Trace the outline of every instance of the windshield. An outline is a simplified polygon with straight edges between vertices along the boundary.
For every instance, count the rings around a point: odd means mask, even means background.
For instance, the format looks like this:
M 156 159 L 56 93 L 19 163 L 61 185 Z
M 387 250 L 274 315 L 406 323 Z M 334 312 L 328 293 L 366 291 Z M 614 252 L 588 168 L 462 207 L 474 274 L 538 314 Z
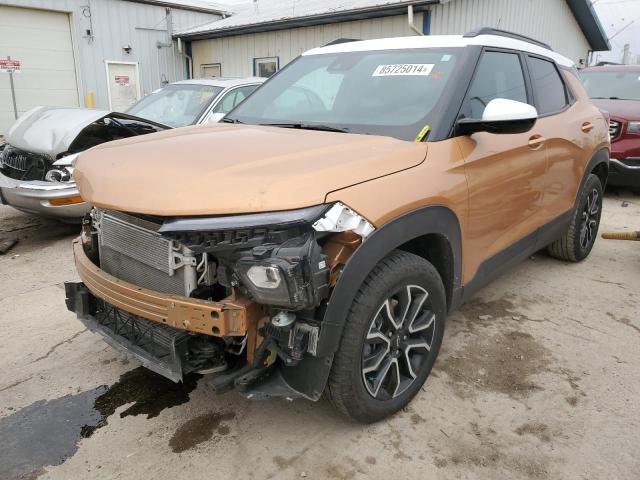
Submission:
M 602 71 L 600 72 L 593 71 L 589 72 L 582 72 L 580 75 L 590 98 L 596 99 L 599 98 L 613 99 L 640 100 L 640 72 L 624 72 Z
M 191 84 L 173 84 L 165 87 L 147 96 L 131 107 L 126 113 L 140 117 L 173 127 L 180 127 L 194 124 L 213 100 L 224 88 L 215 86 Z
M 399 50 L 352 52 L 303 56 L 279 72 L 227 116 L 228 121 L 256 124 L 283 124 L 305 128 L 335 129 L 354 133 L 386 135 L 406 140 L 414 140 L 419 132 L 436 118 L 445 89 L 454 76 L 457 49 Z

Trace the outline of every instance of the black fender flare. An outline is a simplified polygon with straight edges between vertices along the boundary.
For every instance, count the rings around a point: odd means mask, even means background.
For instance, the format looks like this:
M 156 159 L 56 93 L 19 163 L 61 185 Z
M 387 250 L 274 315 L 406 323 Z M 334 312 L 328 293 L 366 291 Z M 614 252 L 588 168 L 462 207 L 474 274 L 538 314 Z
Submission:
M 581 181 L 578 189 L 576 193 L 576 199 L 574 205 L 574 211 L 577 207 L 580 199 L 580 194 L 587 179 L 590 173 L 600 164 L 605 165 L 607 174 L 609 170 L 609 159 L 610 155 L 609 151 L 605 146 L 594 153 L 590 159 L 583 173 Z M 606 185 L 606 180 L 603 186 L 603 190 L 605 189 Z
M 444 236 L 450 244 L 453 254 L 453 285 L 450 309 L 459 303 L 461 297 L 462 245 L 460 224 L 457 216 L 449 207 L 441 205 L 434 205 L 417 209 L 402 215 L 377 229 L 359 246 L 347 262 L 328 302 L 322 318 L 316 356 L 312 357 L 307 356 L 295 367 L 281 367 L 282 377 L 290 387 L 312 400 L 319 399 L 326 384 L 332 364 L 334 354 L 338 349 L 349 310 L 359 288 L 378 262 L 393 250 L 414 239 L 430 234 L 438 234 Z

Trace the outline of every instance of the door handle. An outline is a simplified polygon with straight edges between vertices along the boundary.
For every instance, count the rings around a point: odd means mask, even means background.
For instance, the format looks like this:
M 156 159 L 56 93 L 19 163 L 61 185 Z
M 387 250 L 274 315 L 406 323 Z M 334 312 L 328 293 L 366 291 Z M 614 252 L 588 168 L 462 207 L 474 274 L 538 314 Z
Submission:
M 589 133 L 594 127 L 594 125 L 593 124 L 589 122 L 586 122 L 582 124 L 581 129 L 584 133 Z
M 542 147 L 546 141 L 546 137 L 545 139 L 542 135 L 535 135 L 531 137 L 530 136 L 528 143 L 529 147 L 532 149 L 536 150 Z

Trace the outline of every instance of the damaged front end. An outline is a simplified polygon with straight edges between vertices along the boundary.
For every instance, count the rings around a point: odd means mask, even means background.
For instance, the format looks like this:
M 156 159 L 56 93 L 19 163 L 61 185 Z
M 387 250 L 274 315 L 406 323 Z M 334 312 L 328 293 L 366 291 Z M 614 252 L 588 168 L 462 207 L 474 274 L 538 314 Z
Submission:
M 192 372 L 212 374 L 209 383 L 217 392 L 238 389 L 253 397 L 277 396 L 319 398 L 317 389 L 292 388 L 286 381 L 286 370 L 318 356 L 323 312 L 343 268 L 349 257 L 374 228 L 368 221 L 344 205 L 337 203 L 282 212 L 206 217 L 165 218 L 94 209 L 84 222 L 82 236 L 73 243 L 76 263 L 82 283 L 66 283 L 67 304 L 89 328 L 103 335 L 109 343 L 137 356 L 145 366 L 175 381 Z

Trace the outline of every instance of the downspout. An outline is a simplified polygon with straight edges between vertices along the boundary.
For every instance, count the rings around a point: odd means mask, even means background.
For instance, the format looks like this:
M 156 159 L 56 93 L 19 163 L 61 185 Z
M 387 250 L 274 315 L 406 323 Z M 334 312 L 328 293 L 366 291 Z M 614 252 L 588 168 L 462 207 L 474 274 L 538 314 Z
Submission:
M 410 29 L 418 35 L 421 36 L 423 35 L 423 32 L 415 26 L 414 21 L 414 16 L 413 5 L 410 5 L 406 8 L 408 8 L 408 25 Z
M 193 61 L 192 56 L 186 53 L 183 48 L 182 44 L 182 40 L 179 36 L 177 39 L 178 51 L 178 53 L 187 60 L 188 64 L 188 68 L 187 66 L 188 72 L 187 71 L 189 80 L 190 79 L 194 78 L 193 69 Z

